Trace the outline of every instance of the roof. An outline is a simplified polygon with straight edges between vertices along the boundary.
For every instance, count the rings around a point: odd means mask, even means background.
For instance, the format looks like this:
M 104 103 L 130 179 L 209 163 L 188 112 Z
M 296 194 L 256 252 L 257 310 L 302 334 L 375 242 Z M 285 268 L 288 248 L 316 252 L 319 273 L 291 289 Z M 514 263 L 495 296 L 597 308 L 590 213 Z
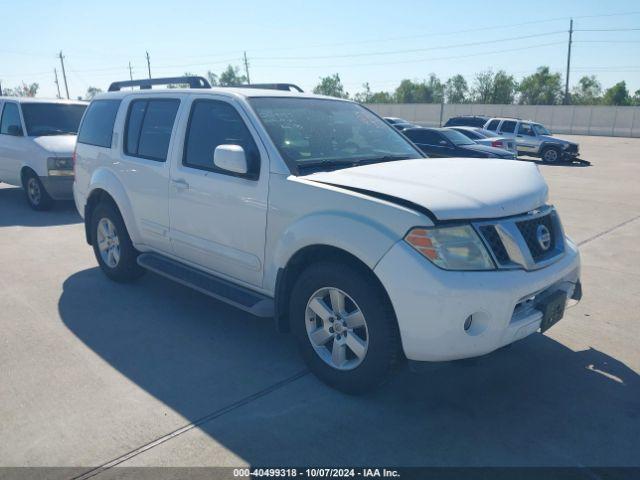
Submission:
M 85 101 L 74 100 L 58 99 L 51 99 L 32 97 L 18 97 L 0 96 L 0 100 L 8 100 L 15 101 L 19 103 L 48 103 L 65 104 L 86 105 L 89 103 Z
M 304 98 L 327 99 L 339 101 L 350 101 L 343 99 L 320 95 L 271 89 L 244 88 L 236 87 L 213 87 L 209 89 L 177 88 L 170 89 L 168 88 L 146 89 L 130 90 L 125 89 L 118 91 L 104 93 L 96 95 L 95 99 L 121 98 L 133 95 L 138 96 L 187 94 L 208 95 L 206 94 L 248 98 L 257 97 L 276 97 L 299 98 Z

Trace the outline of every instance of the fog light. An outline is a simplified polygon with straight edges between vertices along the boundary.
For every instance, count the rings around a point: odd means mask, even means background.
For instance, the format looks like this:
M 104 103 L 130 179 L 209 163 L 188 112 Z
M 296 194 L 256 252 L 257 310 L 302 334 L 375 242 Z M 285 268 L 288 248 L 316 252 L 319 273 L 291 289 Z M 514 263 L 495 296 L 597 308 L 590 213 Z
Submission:
M 469 315 L 466 319 L 464 323 L 464 330 L 467 331 L 468 331 L 471 326 L 473 318 L 473 315 Z

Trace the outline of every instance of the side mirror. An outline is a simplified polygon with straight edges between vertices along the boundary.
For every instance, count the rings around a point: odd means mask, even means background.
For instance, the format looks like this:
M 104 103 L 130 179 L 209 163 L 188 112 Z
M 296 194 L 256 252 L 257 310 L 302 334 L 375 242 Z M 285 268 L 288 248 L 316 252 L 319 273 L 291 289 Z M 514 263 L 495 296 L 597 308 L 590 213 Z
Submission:
M 7 130 L 7 134 L 9 135 L 16 136 L 23 136 L 23 131 L 21 126 L 17 125 L 9 125 Z
M 213 162 L 216 167 L 226 171 L 241 174 L 246 174 L 248 171 L 248 165 L 246 156 L 243 147 L 236 145 L 220 145 L 215 149 Z
M 440 140 L 439 143 L 439 145 L 444 146 L 449 146 L 449 143 L 445 140 Z

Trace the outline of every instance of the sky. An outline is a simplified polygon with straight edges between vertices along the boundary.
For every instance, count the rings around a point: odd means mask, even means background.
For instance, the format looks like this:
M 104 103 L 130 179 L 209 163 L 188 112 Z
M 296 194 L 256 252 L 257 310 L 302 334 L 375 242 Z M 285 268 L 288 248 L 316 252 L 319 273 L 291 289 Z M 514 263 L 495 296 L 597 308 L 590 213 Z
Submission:
M 563 74 L 566 70 L 569 17 L 575 18 L 570 80 L 571 86 L 583 75 L 595 74 L 605 88 L 625 79 L 631 93 L 640 88 L 640 1 L 607 0 L 506 2 L 503 6 L 483 8 L 480 1 L 459 0 L 452 2 L 426 0 L 380 1 L 289 0 L 277 1 L 153 1 L 115 0 L 96 2 L 81 0 L 32 1 L 0 0 L 3 21 L 0 30 L 0 80 L 6 89 L 27 81 L 40 83 L 38 97 L 56 96 L 53 69 L 58 68 L 61 92 L 65 95 L 58 52 L 63 52 L 71 98 L 84 95 L 89 85 L 105 90 L 112 81 L 129 79 L 128 63 L 132 65 L 134 78 L 147 78 L 146 51 L 150 54 L 152 76 L 174 76 L 189 72 L 205 75 L 208 70 L 219 73 L 229 64 L 242 66 L 243 51 L 247 54 L 251 82 L 293 82 L 310 91 L 322 76 L 339 73 L 346 90 L 352 94 L 362 90 L 362 84 L 367 81 L 373 90 L 393 91 L 402 79 L 422 80 L 434 72 L 442 81 L 460 72 L 472 86 L 476 72 L 503 69 L 518 80 L 544 64 Z

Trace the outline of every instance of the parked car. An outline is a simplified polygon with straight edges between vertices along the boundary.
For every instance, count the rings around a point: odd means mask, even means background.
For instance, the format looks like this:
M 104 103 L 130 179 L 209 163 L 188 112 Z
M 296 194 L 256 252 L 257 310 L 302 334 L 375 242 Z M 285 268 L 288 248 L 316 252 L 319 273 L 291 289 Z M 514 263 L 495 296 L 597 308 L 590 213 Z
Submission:
M 430 159 L 374 113 L 351 101 L 309 94 L 253 89 L 146 89 L 163 79 L 137 81 L 144 89 L 116 91 L 94 97 L 81 124 L 76 151 L 75 202 L 85 222 L 86 237 L 104 274 L 116 281 L 132 281 L 148 269 L 258 316 L 273 317 L 279 330 L 291 330 L 311 371 L 328 384 L 347 392 L 361 392 L 382 383 L 400 359 L 415 361 L 441 361 L 482 355 L 549 327 L 560 319 L 568 298 L 580 298 L 579 255 L 576 245 L 565 237 L 557 211 L 547 203 L 547 187 L 535 164 L 524 162 Z
M 55 200 L 72 199 L 73 170 L 72 156 L 79 124 L 87 104 L 83 102 L 75 102 L 59 100 L 45 100 L 22 97 L 0 97 L 0 180 L 8 184 L 23 187 L 29 204 L 34 210 L 45 210 L 51 207 Z
M 461 133 L 470 139 L 477 143 L 497 148 L 501 148 L 517 155 L 517 151 L 515 141 L 514 139 L 509 139 L 505 137 L 501 137 L 494 132 L 493 132 L 476 127 L 447 127 Z
M 579 147 L 577 143 L 572 142 L 554 137 L 542 124 L 513 118 L 491 118 L 485 125 L 485 129 L 496 132 L 500 136 L 515 139 L 518 153 L 541 158 L 544 162 L 551 163 L 565 160 L 575 160 L 579 155 Z
M 457 131 L 449 128 L 430 128 L 418 127 L 403 130 L 403 134 L 411 140 L 426 154 L 431 157 L 464 157 L 487 158 L 515 159 L 515 154 L 502 148 L 498 148 L 479 144 Z
M 466 115 L 464 116 L 458 116 L 448 119 L 444 126 L 445 127 L 460 126 L 477 127 L 482 128 L 490 118 L 490 117 L 478 115 Z
M 386 122 L 392 125 L 397 124 L 408 124 L 411 123 L 406 120 L 398 117 L 383 117 Z

